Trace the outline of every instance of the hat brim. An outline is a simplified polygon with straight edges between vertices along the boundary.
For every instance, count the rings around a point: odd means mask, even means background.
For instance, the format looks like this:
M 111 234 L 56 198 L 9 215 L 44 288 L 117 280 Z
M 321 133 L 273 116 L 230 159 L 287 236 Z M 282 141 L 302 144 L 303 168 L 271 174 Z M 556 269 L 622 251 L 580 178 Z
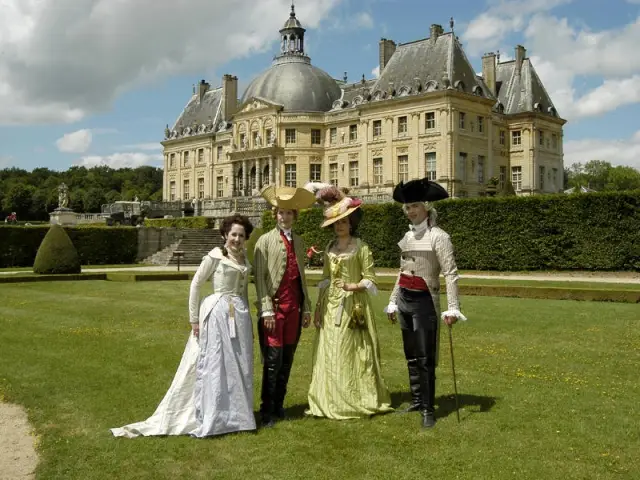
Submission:
M 278 187 L 270 185 L 261 190 L 261 194 L 266 201 L 274 207 L 290 210 L 299 210 L 311 207 L 316 201 L 315 195 L 311 192 L 303 188 L 286 187 Z
M 412 180 L 406 183 L 402 182 L 395 187 L 393 193 L 393 199 L 398 202 L 405 204 L 409 203 L 424 202 L 432 202 L 449 198 L 448 192 L 439 184 L 424 178 L 417 180 Z
M 325 220 L 321 225 L 321 229 L 331 225 L 341 219 L 346 217 L 350 215 L 362 206 L 360 205 L 359 205 L 355 207 L 351 207 L 341 214 L 337 216 L 330 219 Z

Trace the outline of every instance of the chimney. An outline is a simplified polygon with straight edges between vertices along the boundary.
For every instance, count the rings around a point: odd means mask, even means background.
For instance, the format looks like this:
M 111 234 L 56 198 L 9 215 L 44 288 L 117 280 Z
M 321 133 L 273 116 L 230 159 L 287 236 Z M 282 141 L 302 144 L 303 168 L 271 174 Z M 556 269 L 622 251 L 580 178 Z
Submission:
M 482 73 L 484 81 L 491 92 L 495 97 L 496 93 L 496 54 L 493 52 L 485 54 L 482 58 Z
M 444 31 L 442 26 L 437 24 L 432 24 L 430 27 L 430 41 L 435 42 L 439 36 L 444 34 Z
M 516 75 L 520 75 L 522 67 L 523 62 L 526 57 L 526 48 L 521 45 L 517 45 L 515 48 L 515 69 Z
M 379 43 L 379 60 L 380 74 L 383 71 L 396 49 L 396 43 L 392 40 L 382 38 Z
M 238 105 L 238 98 L 237 85 L 238 81 L 237 77 L 229 74 L 223 75 L 222 90 L 222 120 L 228 120 L 236 113 Z
M 201 102 L 205 94 L 209 89 L 210 86 L 203 78 L 198 86 L 198 98 L 199 102 Z

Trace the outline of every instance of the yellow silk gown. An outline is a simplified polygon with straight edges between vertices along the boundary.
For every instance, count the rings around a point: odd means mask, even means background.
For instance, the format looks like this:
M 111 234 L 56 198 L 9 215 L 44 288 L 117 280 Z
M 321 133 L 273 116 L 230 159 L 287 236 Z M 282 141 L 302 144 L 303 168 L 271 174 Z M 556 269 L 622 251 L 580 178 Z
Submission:
M 309 407 L 307 414 L 334 419 L 358 418 L 391 411 L 389 391 L 382 377 L 378 337 L 370 295 L 377 293 L 373 260 L 369 247 L 359 239 L 355 239 L 355 247 L 342 254 L 331 253 L 332 241 L 325 250 L 323 279 L 319 295 L 322 323 L 321 328 L 317 329 L 314 341 L 312 379 L 308 395 Z M 345 292 L 340 286 L 339 279 L 346 283 L 357 283 L 367 279 L 367 290 L 356 292 Z

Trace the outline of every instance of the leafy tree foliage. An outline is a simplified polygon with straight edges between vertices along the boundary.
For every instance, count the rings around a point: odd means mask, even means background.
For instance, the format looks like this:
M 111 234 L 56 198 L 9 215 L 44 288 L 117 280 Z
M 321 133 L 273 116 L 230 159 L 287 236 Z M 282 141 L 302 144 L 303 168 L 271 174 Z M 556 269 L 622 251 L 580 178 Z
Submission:
M 598 191 L 619 191 L 640 189 L 640 171 L 632 167 L 626 166 L 613 166 L 608 162 L 600 160 L 591 160 L 584 164 L 580 163 L 575 163 L 565 170 L 565 185 L 566 189 L 574 187 L 578 188 L 583 187 Z
M 45 221 L 49 219 L 49 213 L 57 207 L 58 197 L 57 187 L 63 182 L 69 187 L 69 207 L 80 213 L 99 213 L 103 204 L 121 200 L 133 200 L 136 196 L 141 200 L 162 200 L 163 169 L 149 166 L 135 168 L 115 169 L 105 166 L 91 167 L 74 166 L 63 172 L 55 171 L 45 168 L 37 168 L 30 172 L 16 167 L 0 170 L 0 220 L 15 211 L 19 220 Z

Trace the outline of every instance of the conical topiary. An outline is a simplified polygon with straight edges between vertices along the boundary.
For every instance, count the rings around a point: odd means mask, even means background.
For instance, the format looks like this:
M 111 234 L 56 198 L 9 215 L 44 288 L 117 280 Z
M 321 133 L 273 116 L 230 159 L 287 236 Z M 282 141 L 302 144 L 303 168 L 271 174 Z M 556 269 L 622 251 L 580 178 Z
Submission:
M 34 273 L 45 274 L 69 274 L 81 272 L 81 263 L 76 249 L 64 228 L 59 225 L 51 225 L 38 250 L 35 260 L 33 268 Z

